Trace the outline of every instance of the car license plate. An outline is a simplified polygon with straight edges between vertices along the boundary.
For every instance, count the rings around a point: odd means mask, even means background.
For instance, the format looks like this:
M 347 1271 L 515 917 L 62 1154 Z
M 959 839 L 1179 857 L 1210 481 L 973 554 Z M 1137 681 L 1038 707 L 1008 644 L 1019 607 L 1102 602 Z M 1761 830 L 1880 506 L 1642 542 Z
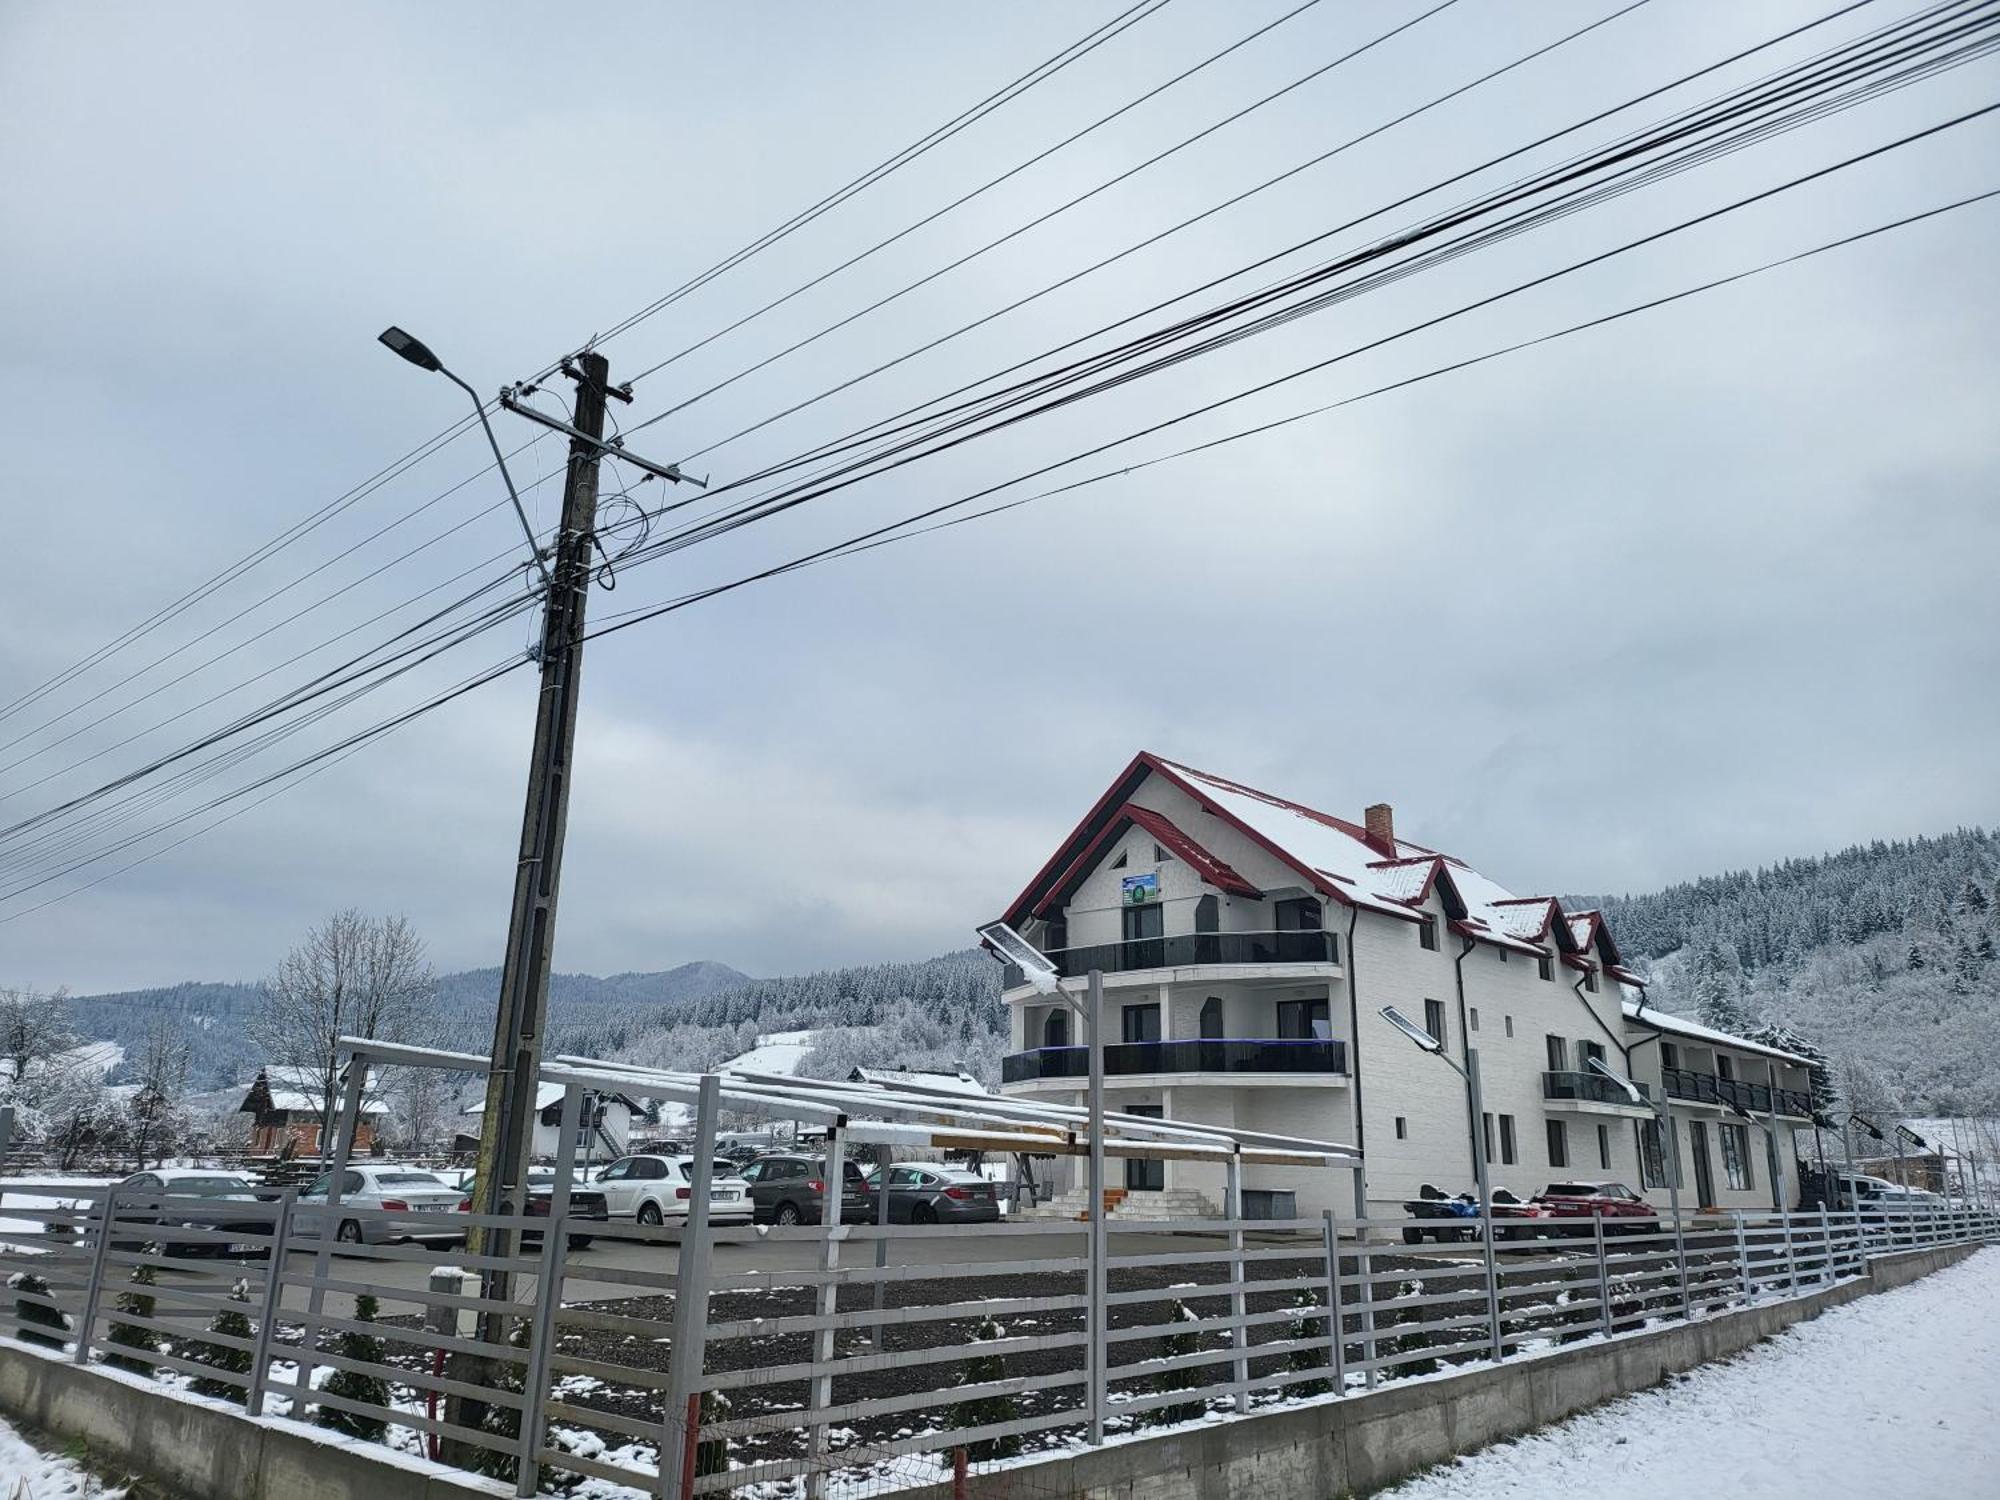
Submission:
M 439 1213 L 453 1210 L 454 1205 L 439 1203 L 432 1204 L 419 1204 L 413 1205 L 414 1211 L 420 1213 Z
M 256 1253 L 261 1247 L 248 1244 L 231 1244 L 226 1247 L 226 1253 L 230 1255 L 246 1255 Z
M 732 1189 L 722 1189 L 715 1194 L 716 1201 L 736 1201 L 739 1197 L 739 1193 Z

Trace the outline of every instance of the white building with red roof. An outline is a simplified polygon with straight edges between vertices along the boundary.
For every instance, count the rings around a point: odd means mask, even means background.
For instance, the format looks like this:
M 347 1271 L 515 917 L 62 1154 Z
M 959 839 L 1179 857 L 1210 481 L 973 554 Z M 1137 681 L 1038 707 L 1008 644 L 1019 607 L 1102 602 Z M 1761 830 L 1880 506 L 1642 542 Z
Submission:
M 1588 1066 L 1593 1056 L 1642 1084 L 1676 1116 L 1684 1207 L 1769 1209 L 1783 1180 L 1795 1201 L 1792 1131 L 1810 1118 L 1804 1059 L 1645 1008 L 1641 978 L 1626 965 L 1600 913 L 1565 910 L 1553 896 L 1517 896 L 1453 856 L 1400 838 L 1383 803 L 1353 821 L 1143 752 L 1122 772 L 1002 915 L 1071 977 L 1104 974 L 1107 1108 L 1357 1144 L 1364 1151 L 1370 1213 L 1392 1214 L 1426 1182 L 1454 1193 L 1472 1187 L 1475 1148 L 1488 1154 L 1493 1184 L 1527 1198 L 1554 1181 L 1622 1181 L 1664 1204 L 1671 1162 L 1653 1115 Z M 1084 1039 L 1067 1008 L 1010 976 L 1005 992 L 1013 1035 L 1002 1083 L 1008 1093 L 1080 1100 L 1088 1068 Z M 1348 1173 L 1270 1166 L 1245 1169 L 1246 1208 L 1279 1216 L 1355 1209 Z M 1124 1167 L 1130 1207 L 1220 1208 L 1222 1171 L 1212 1164 L 1132 1161 Z M 1473 1122 L 1461 1078 L 1379 1016 L 1390 1005 L 1434 1035 L 1456 1060 L 1477 1049 L 1484 1081 L 1483 1120 Z

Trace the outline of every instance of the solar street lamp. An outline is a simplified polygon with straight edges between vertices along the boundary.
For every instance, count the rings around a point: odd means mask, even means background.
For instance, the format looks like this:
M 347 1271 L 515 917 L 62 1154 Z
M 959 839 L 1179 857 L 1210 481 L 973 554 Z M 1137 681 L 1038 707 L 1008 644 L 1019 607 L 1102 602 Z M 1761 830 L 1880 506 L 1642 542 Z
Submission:
M 486 415 L 483 401 L 473 387 L 449 369 L 426 344 L 399 327 L 393 325 L 378 335 L 378 341 L 402 358 L 422 370 L 441 374 L 465 391 L 472 401 L 529 544 L 531 555 L 546 585 L 551 581 L 544 557 L 506 464 L 505 459 Z
M 1422 1051 L 1439 1059 L 1465 1080 L 1471 1124 L 1475 1178 L 1481 1218 L 1493 1359 L 1498 1363 L 1504 1357 L 1499 1309 L 1492 1194 L 1487 1161 L 1488 1145 L 1485 1133 L 1478 1049 L 1467 1048 L 1463 1067 L 1446 1052 L 1443 1041 L 1405 1016 L 1393 1006 L 1383 1006 L 1378 1014 Z

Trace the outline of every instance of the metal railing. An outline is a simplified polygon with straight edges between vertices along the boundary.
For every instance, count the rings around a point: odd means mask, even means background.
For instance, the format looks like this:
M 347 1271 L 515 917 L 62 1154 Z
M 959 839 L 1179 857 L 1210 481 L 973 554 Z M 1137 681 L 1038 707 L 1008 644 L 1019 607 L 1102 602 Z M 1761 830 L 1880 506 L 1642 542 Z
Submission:
M 1921 1204 L 1627 1220 L 1502 1220 L 1490 1272 L 1478 1219 L 1453 1223 L 1454 1243 L 1412 1243 L 1409 1219 L 1108 1220 L 1104 1267 L 1094 1272 L 1083 1225 L 1058 1220 L 944 1225 L 673 1229 L 589 1220 L 453 1216 L 453 1223 L 549 1232 L 533 1250 L 505 1259 L 379 1237 L 444 1232 L 436 1217 L 340 1206 L 359 1241 L 301 1240 L 293 1195 L 216 1210 L 216 1200 L 0 1180 L 0 1333 L 80 1364 L 110 1363 L 242 1408 L 378 1433 L 384 1425 L 440 1443 L 448 1460 L 534 1492 L 546 1471 L 686 1498 L 802 1479 L 810 1496 L 990 1466 L 1020 1450 L 1068 1450 L 1095 1429 L 1116 1435 L 1301 1399 L 1335 1399 L 1397 1380 L 1801 1294 L 1862 1274 L 1873 1255 L 2000 1239 L 2000 1212 Z M 509 1269 L 520 1300 L 496 1305 L 438 1269 Z M 511 1337 L 483 1340 L 472 1324 L 479 1313 L 501 1313 Z M 687 1389 L 669 1371 L 676 1350 L 686 1350 Z M 361 1316 L 361 1296 L 381 1300 L 374 1320 Z
M 1206 1038 L 1111 1044 L 1104 1048 L 1105 1076 L 1182 1073 L 1274 1074 L 1346 1074 L 1346 1042 L 1332 1039 L 1230 1039 Z M 1009 1054 L 1002 1061 L 1003 1083 L 1088 1078 L 1088 1047 L 1058 1045 Z
M 1113 943 L 1049 950 L 1046 955 L 1056 966 L 1061 977 L 1082 977 L 1094 969 L 1109 974 L 1161 968 L 1195 967 L 1204 965 L 1251 966 L 1281 964 L 1331 965 L 1340 962 L 1338 934 L 1322 930 L 1275 930 L 1271 931 L 1194 933 L 1125 940 Z M 1004 965 L 1003 985 L 1010 988 L 1025 982 L 1017 966 Z
M 1583 1101 L 1636 1108 L 1620 1084 L 1609 1078 L 1593 1072 L 1563 1071 L 1547 1071 L 1542 1074 L 1544 1099 Z M 1651 1098 L 1650 1085 L 1636 1083 L 1641 1095 Z
M 1664 1092 L 1670 1097 L 1725 1106 L 1732 1104 L 1754 1113 L 1776 1114 L 1809 1119 L 1813 1113 L 1809 1091 L 1784 1089 L 1745 1080 L 1728 1079 L 1683 1068 L 1662 1068 Z

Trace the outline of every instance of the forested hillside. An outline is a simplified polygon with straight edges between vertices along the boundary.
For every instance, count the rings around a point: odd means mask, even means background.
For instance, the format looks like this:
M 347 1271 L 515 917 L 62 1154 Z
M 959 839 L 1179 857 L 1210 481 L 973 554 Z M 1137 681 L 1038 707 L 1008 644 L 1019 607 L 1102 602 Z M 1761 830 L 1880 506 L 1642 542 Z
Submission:
M 1851 1107 L 1892 1113 L 1968 1114 L 2000 1111 L 2000 836 L 1973 828 L 1931 838 L 1872 844 L 1678 885 L 1650 895 L 1576 899 L 1602 907 L 1627 958 L 1654 978 L 1653 1003 L 1733 1029 L 1785 1025 L 1826 1052 Z

